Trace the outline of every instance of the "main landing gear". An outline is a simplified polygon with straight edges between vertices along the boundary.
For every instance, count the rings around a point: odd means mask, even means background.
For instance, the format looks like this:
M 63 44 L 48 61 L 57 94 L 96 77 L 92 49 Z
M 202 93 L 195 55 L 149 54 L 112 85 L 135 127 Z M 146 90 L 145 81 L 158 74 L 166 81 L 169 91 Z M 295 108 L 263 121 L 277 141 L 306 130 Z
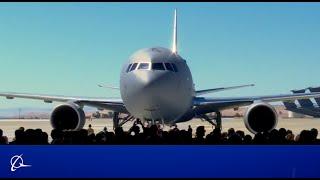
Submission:
M 130 121 L 133 121 L 135 118 L 131 115 L 127 115 L 127 116 L 123 118 L 119 117 L 120 113 L 118 112 L 114 112 L 113 115 L 113 129 L 117 129 L 115 128 L 120 127 L 126 123 Z
M 203 114 L 199 115 L 201 117 L 199 118 L 207 121 L 214 126 L 220 129 L 222 129 L 222 124 L 221 120 L 222 118 L 221 113 L 222 112 L 219 111 L 215 112 L 215 114 L 216 116 L 214 118 L 210 119 L 207 115 Z M 214 122 L 211 120 L 215 120 L 215 122 Z
M 113 115 L 113 130 L 114 130 L 118 127 L 120 127 L 126 123 L 130 121 L 132 121 L 139 120 L 134 117 L 135 116 L 130 115 L 126 115 L 128 116 L 122 118 L 120 117 L 120 113 L 118 112 L 114 112 Z M 144 123 L 145 121 L 147 124 L 147 126 L 156 125 L 162 125 L 162 128 L 166 127 L 165 126 L 164 120 L 162 118 L 161 120 L 157 119 L 158 120 L 145 119 Z

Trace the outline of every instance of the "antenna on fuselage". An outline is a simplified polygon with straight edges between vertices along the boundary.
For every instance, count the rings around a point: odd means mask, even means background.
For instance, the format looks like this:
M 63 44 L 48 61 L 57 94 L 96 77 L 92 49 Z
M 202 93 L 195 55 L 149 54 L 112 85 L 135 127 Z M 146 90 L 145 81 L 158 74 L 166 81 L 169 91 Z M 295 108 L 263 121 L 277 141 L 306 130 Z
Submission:
M 177 47 L 177 11 L 175 8 L 174 15 L 174 22 L 173 37 L 172 52 L 176 54 L 178 54 Z

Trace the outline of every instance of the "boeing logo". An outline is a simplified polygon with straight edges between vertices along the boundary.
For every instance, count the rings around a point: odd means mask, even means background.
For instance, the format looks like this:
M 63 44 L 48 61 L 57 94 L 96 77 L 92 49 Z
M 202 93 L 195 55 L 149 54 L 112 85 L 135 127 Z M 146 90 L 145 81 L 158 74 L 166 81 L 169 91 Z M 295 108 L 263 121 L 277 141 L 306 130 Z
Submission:
M 11 165 L 11 171 L 13 172 L 22 167 L 29 167 L 32 165 L 26 165 L 24 164 L 22 156 L 23 154 L 19 155 L 16 155 L 12 157 L 10 161 Z

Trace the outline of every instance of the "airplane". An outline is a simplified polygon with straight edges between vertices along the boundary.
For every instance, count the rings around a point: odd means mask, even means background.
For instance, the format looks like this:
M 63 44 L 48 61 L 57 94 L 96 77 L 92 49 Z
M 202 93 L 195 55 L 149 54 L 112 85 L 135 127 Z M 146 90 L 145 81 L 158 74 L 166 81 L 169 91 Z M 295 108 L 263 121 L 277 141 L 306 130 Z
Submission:
M 115 128 L 120 126 L 129 121 L 140 119 L 141 121 L 155 123 L 159 122 L 169 126 L 181 122 L 185 122 L 199 116 L 206 117 L 206 114 L 212 112 L 216 114 L 215 119 L 204 118 L 210 122 L 214 119 L 218 128 L 221 128 L 221 111 L 225 109 L 236 108 L 243 106 L 248 106 L 244 118 L 244 123 L 247 129 L 254 134 L 262 132 L 270 131 L 275 128 L 278 122 L 278 116 L 273 106 L 268 103 L 279 101 L 292 101 L 298 99 L 320 98 L 320 92 L 272 95 L 264 96 L 234 97 L 222 97 L 218 98 L 208 97 L 203 97 L 202 95 L 216 92 L 252 86 L 254 84 L 200 90 L 196 90 L 189 67 L 186 60 L 178 54 L 177 10 L 175 9 L 174 13 L 173 34 L 173 39 L 172 48 L 156 47 L 145 48 L 137 51 L 123 64 L 120 76 L 120 89 L 121 99 L 67 96 L 36 94 L 9 92 L 4 92 L 0 94 L 8 99 L 19 98 L 23 98 L 41 100 L 48 103 L 57 102 L 62 102 L 54 108 L 50 116 L 50 122 L 53 128 L 65 130 L 65 129 L 76 130 L 82 129 L 85 123 L 85 114 L 83 109 L 84 105 L 113 111 L 113 122 Z M 125 114 L 125 118 L 120 118 L 120 114 Z

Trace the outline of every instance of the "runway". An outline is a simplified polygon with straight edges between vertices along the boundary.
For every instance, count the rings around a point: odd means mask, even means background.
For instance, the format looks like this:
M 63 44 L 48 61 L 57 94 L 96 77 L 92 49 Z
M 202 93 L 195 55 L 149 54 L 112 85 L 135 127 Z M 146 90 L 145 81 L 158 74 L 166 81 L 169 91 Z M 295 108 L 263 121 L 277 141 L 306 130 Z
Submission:
M 3 129 L 4 135 L 8 137 L 10 142 L 14 137 L 14 133 L 17 128 L 22 127 L 26 129 L 34 129 L 39 128 L 48 133 L 50 142 L 52 137 L 50 135 L 52 128 L 48 119 L 0 119 L 0 129 Z M 315 128 L 320 130 L 320 118 L 284 118 L 279 120 L 277 127 L 277 129 L 284 128 L 292 130 L 295 135 L 299 134 L 303 129 L 308 129 Z M 246 128 L 243 122 L 243 118 L 222 118 L 222 130 L 226 132 L 229 128 L 233 128 L 236 130 L 242 130 L 247 134 L 251 134 Z M 88 128 L 88 125 L 91 124 L 95 132 L 96 133 L 102 130 L 106 125 L 108 131 L 112 131 L 113 126 L 112 119 L 94 119 L 91 121 L 87 120 L 84 128 Z M 206 134 L 211 132 L 213 128 L 212 125 L 205 121 L 197 119 L 190 120 L 192 121 L 177 124 L 179 129 L 188 129 L 188 125 L 192 126 L 194 136 L 197 127 L 202 125 L 205 126 Z M 123 126 L 123 130 L 128 130 L 131 126 L 133 122 L 129 122 Z M 164 130 L 169 130 L 169 127 L 165 127 Z M 320 135 L 317 136 L 320 138 Z

